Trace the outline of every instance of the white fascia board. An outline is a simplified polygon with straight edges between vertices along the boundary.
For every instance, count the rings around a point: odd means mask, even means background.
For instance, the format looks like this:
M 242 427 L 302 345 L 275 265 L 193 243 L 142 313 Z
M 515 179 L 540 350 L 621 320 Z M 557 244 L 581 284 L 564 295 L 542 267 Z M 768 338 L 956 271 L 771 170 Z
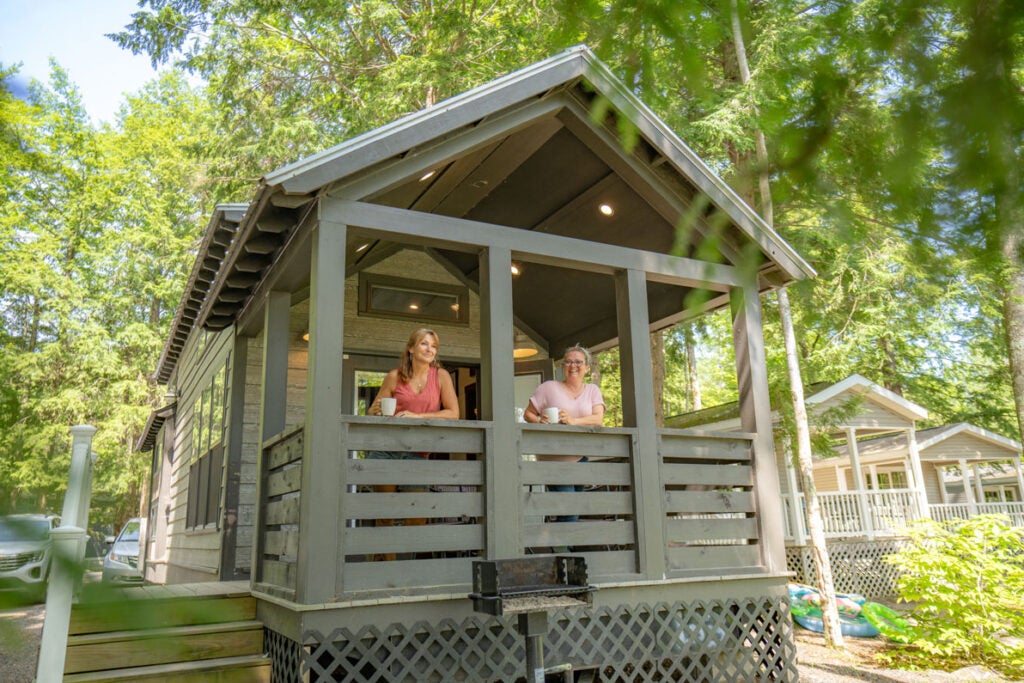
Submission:
M 922 420 L 928 418 L 928 413 L 926 409 L 873 382 L 858 374 L 854 374 L 840 381 L 805 399 L 807 404 L 818 404 L 823 403 L 847 391 L 862 396 L 870 394 L 871 399 L 888 409 L 910 420 Z

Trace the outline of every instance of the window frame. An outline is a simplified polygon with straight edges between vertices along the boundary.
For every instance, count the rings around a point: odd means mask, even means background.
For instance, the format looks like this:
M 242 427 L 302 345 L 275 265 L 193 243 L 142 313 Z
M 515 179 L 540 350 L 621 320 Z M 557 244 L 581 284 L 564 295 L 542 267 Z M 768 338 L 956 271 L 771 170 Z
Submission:
M 390 319 L 411 320 L 460 326 L 470 326 L 470 307 L 469 290 L 466 286 L 391 276 L 365 272 L 360 272 L 358 284 L 358 316 Z M 423 313 L 410 313 L 374 308 L 372 304 L 373 293 L 375 288 L 420 292 L 426 295 L 453 296 L 456 300 L 458 309 L 454 318 L 436 316 Z

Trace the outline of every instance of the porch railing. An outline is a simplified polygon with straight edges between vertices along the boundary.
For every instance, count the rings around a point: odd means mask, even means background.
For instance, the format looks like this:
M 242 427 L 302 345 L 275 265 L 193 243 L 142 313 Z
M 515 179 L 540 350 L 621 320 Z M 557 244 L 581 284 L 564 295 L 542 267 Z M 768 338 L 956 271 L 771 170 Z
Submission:
M 988 502 L 972 504 L 965 503 L 945 504 L 930 504 L 931 515 L 934 520 L 941 521 L 965 520 L 975 515 L 1001 514 L 1009 517 L 1013 526 L 1018 527 L 1024 527 L 1024 502 Z
M 899 535 L 908 523 L 921 517 L 918 493 L 911 489 L 891 489 L 878 491 L 830 492 L 818 492 L 817 496 L 820 506 L 825 535 L 830 538 Z M 795 514 L 788 496 L 785 502 L 787 525 L 787 539 L 793 539 L 793 525 L 798 522 L 806 527 L 804 497 L 801 492 L 799 516 Z
M 344 487 L 339 486 L 341 520 L 327 519 L 323 523 L 336 524 L 340 542 L 339 585 L 343 594 L 463 585 L 469 581 L 471 559 L 485 556 L 488 530 L 496 524 L 513 525 L 523 553 L 570 552 L 585 554 L 592 581 L 637 578 L 641 541 L 648 530 L 640 527 L 633 480 L 638 456 L 635 428 L 582 428 L 547 425 L 517 425 L 518 480 L 495 483 L 519 489 L 519 516 L 513 521 L 504 510 L 491 509 L 485 481 L 493 426 L 490 421 L 396 420 L 358 416 L 342 416 Z M 747 434 L 707 435 L 691 430 L 665 430 L 659 432 L 662 517 L 656 520 L 669 575 L 751 573 L 761 566 L 754 491 L 751 438 Z M 298 525 L 297 452 L 301 450 L 302 431 L 265 443 L 262 541 L 260 555 L 263 569 L 256 582 L 293 591 L 297 545 L 304 540 Z M 444 454 L 414 459 L 367 459 L 369 451 Z M 558 454 L 585 456 L 588 462 L 555 462 L 524 457 Z M 575 491 L 556 491 L 552 487 L 572 485 Z M 578 517 L 576 522 L 557 521 L 566 516 Z

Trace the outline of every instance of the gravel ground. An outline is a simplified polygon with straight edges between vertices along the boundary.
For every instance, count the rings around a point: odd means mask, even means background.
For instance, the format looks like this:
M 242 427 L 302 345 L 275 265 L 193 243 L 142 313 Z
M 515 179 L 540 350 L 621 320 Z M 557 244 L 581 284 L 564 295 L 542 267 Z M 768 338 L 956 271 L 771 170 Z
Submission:
M 32 683 L 35 677 L 35 671 L 45 609 L 45 604 L 23 604 L 0 611 L 0 681 L 7 683 Z
M 882 639 L 846 638 L 846 651 L 831 651 L 824 647 L 822 635 L 796 627 L 795 631 L 798 656 L 798 667 L 801 683 L 966 683 L 972 681 L 985 681 L 989 683 L 1008 683 L 1004 679 L 981 667 L 972 667 L 951 673 L 935 671 L 907 671 L 882 668 L 873 659 L 886 645 Z M 4 683 L 33 683 L 44 614 L 44 604 L 25 604 L 0 611 L 0 680 Z

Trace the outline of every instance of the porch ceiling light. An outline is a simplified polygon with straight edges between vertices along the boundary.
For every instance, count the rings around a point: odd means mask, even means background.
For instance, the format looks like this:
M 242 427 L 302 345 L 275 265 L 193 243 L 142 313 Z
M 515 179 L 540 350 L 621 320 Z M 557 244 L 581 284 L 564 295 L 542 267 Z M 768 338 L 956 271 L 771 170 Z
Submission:
M 432 169 L 423 174 L 419 179 L 420 183 L 421 182 L 427 181 L 435 175 L 436 171 Z
M 598 208 L 601 214 L 608 217 L 613 216 L 615 212 L 614 208 L 611 204 L 607 203 L 601 203 Z
M 516 276 L 520 275 L 521 271 L 521 269 L 519 265 L 514 263 L 511 266 L 511 274 L 512 276 Z
M 539 350 L 535 344 L 530 339 L 523 335 L 516 335 L 513 350 L 513 357 L 518 360 L 528 358 L 537 355 Z

